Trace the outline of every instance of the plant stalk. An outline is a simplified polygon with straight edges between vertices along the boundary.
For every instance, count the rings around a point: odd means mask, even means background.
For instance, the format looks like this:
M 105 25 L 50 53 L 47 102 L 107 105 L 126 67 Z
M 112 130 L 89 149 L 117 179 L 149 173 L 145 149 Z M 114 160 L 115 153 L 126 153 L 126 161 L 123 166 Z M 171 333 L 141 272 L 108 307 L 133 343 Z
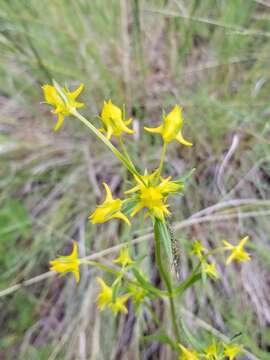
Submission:
M 180 334 L 177 322 L 175 307 L 173 296 L 173 289 L 170 274 L 171 273 L 167 272 L 163 265 L 161 250 L 161 243 L 158 229 L 156 220 L 155 222 L 154 220 L 154 229 L 155 249 L 156 261 L 161 278 L 165 285 L 168 291 L 169 295 L 170 310 L 172 322 L 173 327 L 176 339 L 180 344 Z
M 144 184 L 144 180 L 135 167 L 131 162 L 130 164 L 130 160 L 125 157 L 105 136 L 89 121 L 87 119 L 74 109 L 72 112 L 72 115 L 79 119 L 82 122 L 102 141 L 125 166 L 133 176 L 138 177 Z

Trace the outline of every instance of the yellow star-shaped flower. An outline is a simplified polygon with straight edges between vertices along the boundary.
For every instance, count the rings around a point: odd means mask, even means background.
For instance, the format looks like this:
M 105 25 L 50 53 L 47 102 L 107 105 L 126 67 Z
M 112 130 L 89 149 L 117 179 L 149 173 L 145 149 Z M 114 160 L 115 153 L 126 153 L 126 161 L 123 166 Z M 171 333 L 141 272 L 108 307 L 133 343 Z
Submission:
M 136 305 L 138 305 L 143 301 L 147 294 L 147 290 L 144 289 L 137 286 L 133 284 L 129 284 L 128 288 L 129 292 L 130 296 L 131 294 L 132 299 Z
M 135 177 L 137 185 L 124 193 L 129 194 L 135 194 L 135 198 L 137 202 L 136 206 L 131 214 L 131 217 L 135 216 L 139 211 L 145 208 L 148 210 L 146 215 L 151 215 L 157 218 L 162 221 L 164 221 L 166 216 L 170 216 L 170 212 L 168 209 L 169 205 L 166 203 L 168 195 L 178 192 L 182 190 L 184 186 L 183 184 L 171 181 L 171 177 L 164 179 L 161 176 L 158 180 L 158 171 L 154 171 L 153 173 L 149 175 L 146 173 L 142 177 L 143 181 L 140 179 Z
M 129 251 L 127 247 L 122 247 L 124 248 L 121 248 L 119 256 L 114 261 L 113 259 L 113 263 L 115 263 L 119 264 L 123 267 L 129 266 L 130 265 L 134 263 L 134 262 L 131 258 L 129 254 Z
M 163 124 L 156 128 L 152 128 L 144 127 L 145 130 L 152 133 L 159 133 L 163 138 L 164 143 L 168 143 L 174 140 L 176 140 L 180 143 L 186 146 L 192 146 L 192 143 L 184 139 L 182 134 L 183 120 L 182 113 L 182 109 L 179 105 L 175 105 L 175 106 L 171 112 L 164 117 L 164 121 Z
M 60 94 L 59 90 L 55 87 L 47 84 L 42 87 L 44 94 L 45 102 L 56 108 L 51 112 L 58 115 L 58 119 L 56 124 L 54 128 L 55 131 L 59 130 L 63 123 L 65 116 L 69 115 L 77 108 L 83 108 L 84 104 L 76 101 L 76 99 L 80 94 L 84 87 L 82 83 L 75 91 L 71 92 L 64 88 L 60 88 L 61 92 Z
M 204 350 L 205 356 L 206 359 L 209 360 L 218 360 L 218 354 L 217 345 L 215 341 L 213 341 L 211 345 L 210 345 Z
M 134 134 L 135 131 L 128 128 L 128 126 L 132 121 L 132 119 L 125 120 L 123 117 L 121 109 L 114 104 L 112 103 L 111 98 L 108 102 L 104 101 L 103 109 L 102 110 L 101 115 L 101 119 L 104 125 L 104 128 L 99 130 L 107 133 L 107 138 L 110 139 L 112 135 L 118 137 L 119 137 L 124 133 L 130 134 Z
M 240 354 L 242 350 L 240 346 L 239 345 L 235 345 L 231 344 L 233 345 L 225 345 L 224 348 L 224 355 L 228 357 L 229 359 L 230 360 L 234 360 L 236 356 Z
M 98 309 L 102 310 L 106 307 L 110 308 L 115 314 L 119 312 L 126 313 L 124 314 L 128 313 L 128 310 L 125 305 L 126 301 L 128 300 L 131 295 L 130 294 L 126 294 L 116 297 L 114 301 L 113 300 L 113 291 L 111 287 L 106 284 L 102 278 L 98 277 L 97 281 L 101 288 L 100 292 L 97 299 Z
M 215 280 L 219 278 L 219 274 L 216 268 L 216 264 L 214 263 L 209 263 L 205 261 L 202 264 L 202 272 L 206 274 L 210 277 Z
M 67 256 L 62 256 L 57 258 L 57 259 L 50 261 L 50 270 L 58 273 L 63 274 L 70 272 L 72 272 L 76 280 L 76 282 L 79 282 L 80 278 L 80 274 L 79 269 L 80 261 L 78 258 L 78 246 L 76 242 L 74 242 L 73 245 L 73 249 L 71 254 Z
M 231 255 L 228 258 L 226 262 L 226 264 L 228 264 L 233 261 L 237 261 L 242 262 L 250 260 L 250 255 L 244 250 L 244 246 L 249 239 L 249 237 L 247 236 L 243 238 L 237 246 L 232 245 L 232 244 L 227 241 L 224 240 L 223 242 L 225 246 L 225 249 L 231 251 Z
M 109 303 L 109 307 L 116 315 L 116 313 L 121 312 L 125 314 L 129 313 L 127 308 L 125 305 L 126 301 L 130 298 L 131 295 L 129 294 L 125 294 L 123 295 L 119 296 L 114 300 L 116 301 L 111 301 L 110 305 Z
M 89 217 L 89 220 L 94 224 L 107 222 L 108 221 L 115 218 L 120 219 L 124 221 L 129 225 L 130 225 L 130 223 L 128 219 L 121 211 L 123 203 L 124 202 L 119 199 L 113 199 L 112 194 L 108 185 L 104 182 L 103 185 L 105 189 L 106 193 L 106 197 L 104 202 L 100 205 L 97 208 Z
M 112 289 L 106 284 L 102 278 L 99 277 L 96 279 L 101 288 L 100 292 L 97 299 L 98 307 L 101 311 L 102 310 L 111 302 L 112 298 Z
M 179 358 L 179 360 L 200 360 L 198 355 L 196 351 L 187 349 L 187 348 L 180 344 L 178 344 L 181 350 L 181 354 Z
M 207 247 L 206 249 L 199 240 L 197 240 L 192 243 L 192 253 L 198 257 L 200 259 L 202 256 L 203 252 L 206 252 L 207 251 Z

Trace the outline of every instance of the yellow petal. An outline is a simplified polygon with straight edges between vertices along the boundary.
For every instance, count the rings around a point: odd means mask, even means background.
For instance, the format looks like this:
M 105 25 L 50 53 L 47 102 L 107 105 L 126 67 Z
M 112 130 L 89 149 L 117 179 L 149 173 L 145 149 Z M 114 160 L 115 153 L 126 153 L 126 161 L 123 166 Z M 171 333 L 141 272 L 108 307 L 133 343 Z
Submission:
M 158 126 L 160 127 L 152 128 L 144 127 L 144 131 L 145 130 L 151 133 L 159 133 L 161 134 L 163 129 L 163 125 Z
M 80 84 L 80 85 L 75 91 L 71 92 L 68 93 L 69 97 L 73 100 L 75 100 L 80 94 L 84 88 L 84 84 Z
M 59 112 L 57 122 L 54 128 L 54 131 L 58 131 L 61 127 L 64 121 L 64 115 L 60 113 Z
M 125 125 L 130 125 L 132 122 L 132 118 L 127 119 L 129 120 L 124 121 Z
M 128 224 L 130 227 L 131 225 L 131 224 L 128 218 L 121 212 L 117 212 L 117 213 L 113 215 L 113 218 L 117 218 L 122 220 Z
M 246 243 L 249 239 L 249 236 L 244 237 L 240 242 L 239 245 L 240 248 L 243 248 Z
M 181 132 L 182 131 L 178 132 L 177 137 L 176 135 L 176 140 L 182 144 L 189 147 L 193 146 L 194 145 L 190 142 L 184 139 Z
M 234 246 L 232 244 L 225 240 L 223 240 L 223 244 L 225 245 L 228 250 L 230 250 L 234 248 Z
M 108 202 L 113 200 L 112 194 L 110 189 L 108 185 L 104 182 L 103 181 L 103 185 L 105 189 L 106 193 L 106 197 L 105 202 Z

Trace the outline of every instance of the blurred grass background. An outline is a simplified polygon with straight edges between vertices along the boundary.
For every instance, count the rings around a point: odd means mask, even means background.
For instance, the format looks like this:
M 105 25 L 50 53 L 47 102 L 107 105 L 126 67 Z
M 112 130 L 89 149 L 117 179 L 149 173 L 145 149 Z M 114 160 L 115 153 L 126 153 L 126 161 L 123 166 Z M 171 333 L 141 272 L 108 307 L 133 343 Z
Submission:
M 196 172 L 185 191 L 185 195 L 173 203 L 173 223 L 180 228 L 183 220 L 193 215 L 193 224 L 175 232 L 182 251 L 182 274 L 187 274 L 193 263 L 188 254 L 191 240 L 200 239 L 207 246 L 215 246 L 224 238 L 235 241 L 247 233 L 251 238 L 250 246 L 253 259 L 249 264 L 225 268 L 223 258 L 217 267 L 222 275 L 220 282 L 196 286 L 179 305 L 184 308 L 181 313 L 192 337 L 204 341 L 216 329 L 228 337 L 241 333 L 240 342 L 259 359 L 270 359 L 270 296 L 269 189 L 270 169 L 269 165 L 270 17 L 270 2 L 266 0 L 117 0 L 0 0 L 0 270 L 0 290 L 49 270 L 47 262 L 58 254 L 69 253 L 73 238 L 79 241 L 81 255 L 93 254 L 128 240 L 130 233 L 116 221 L 94 228 L 87 221 L 88 215 L 103 198 L 101 182 L 106 179 L 116 194 L 122 194 L 127 175 L 118 162 L 75 119 L 67 119 L 59 134 L 53 132 L 53 120 L 47 107 L 41 104 L 42 96 L 41 85 L 53 79 L 72 88 L 83 82 L 87 86 L 81 98 L 87 105 L 82 112 L 98 126 L 97 116 L 105 99 L 111 98 L 118 105 L 125 104 L 127 113 L 133 117 L 138 136 L 127 140 L 129 148 L 141 169 L 157 166 L 161 151 L 161 139 L 143 132 L 143 125 L 158 125 L 163 108 L 167 110 L 177 102 L 184 107 L 186 122 L 184 130 L 186 138 L 193 141 L 195 147 L 186 149 L 175 144 L 168 149 L 166 171 L 175 177 L 196 166 Z M 51 277 L 0 299 L 0 359 L 174 359 L 167 347 L 143 341 L 143 336 L 155 331 L 145 323 L 146 313 L 136 319 L 131 310 L 128 316 L 112 319 L 108 313 L 98 313 L 95 304 L 96 293 L 95 272 L 83 269 L 81 284 L 77 287 L 71 278 Z M 150 254 L 145 263 L 145 269 L 155 282 L 155 275 L 152 271 L 152 241 L 140 243 L 136 248 L 136 255 Z M 138 217 L 131 231 L 132 238 L 149 231 L 149 224 Z M 168 327 L 165 316 L 162 323 Z

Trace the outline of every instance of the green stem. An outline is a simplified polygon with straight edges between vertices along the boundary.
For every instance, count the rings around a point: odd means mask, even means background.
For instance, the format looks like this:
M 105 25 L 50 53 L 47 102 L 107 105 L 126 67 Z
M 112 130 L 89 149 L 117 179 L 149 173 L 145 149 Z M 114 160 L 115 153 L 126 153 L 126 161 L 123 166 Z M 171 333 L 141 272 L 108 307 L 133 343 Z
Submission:
M 119 144 L 125 156 L 129 162 L 132 167 L 136 170 L 136 169 L 129 155 L 125 145 L 122 138 L 121 137 L 117 138 L 119 139 Z
M 174 301 L 173 296 L 173 289 L 169 272 L 167 272 L 163 265 L 162 259 L 161 248 L 161 243 L 158 229 L 157 224 L 157 223 L 154 219 L 155 223 L 154 221 L 155 248 L 156 260 L 160 275 L 164 283 L 167 288 L 169 295 L 169 299 L 171 316 L 173 327 L 177 341 L 180 342 L 180 335 L 178 327 L 176 314 Z
M 163 145 L 161 157 L 160 163 L 158 171 L 159 176 L 157 177 L 158 179 L 161 174 L 163 169 L 163 167 L 165 158 L 167 147 L 167 143 L 165 142 L 164 141 Z
M 137 177 L 144 183 L 142 177 L 136 169 L 134 165 L 130 163 L 129 159 L 128 159 L 110 142 L 94 125 L 78 112 L 77 112 L 75 108 L 72 112 L 72 114 L 82 122 L 98 137 L 113 153 L 124 165 L 130 172 L 132 175 Z

